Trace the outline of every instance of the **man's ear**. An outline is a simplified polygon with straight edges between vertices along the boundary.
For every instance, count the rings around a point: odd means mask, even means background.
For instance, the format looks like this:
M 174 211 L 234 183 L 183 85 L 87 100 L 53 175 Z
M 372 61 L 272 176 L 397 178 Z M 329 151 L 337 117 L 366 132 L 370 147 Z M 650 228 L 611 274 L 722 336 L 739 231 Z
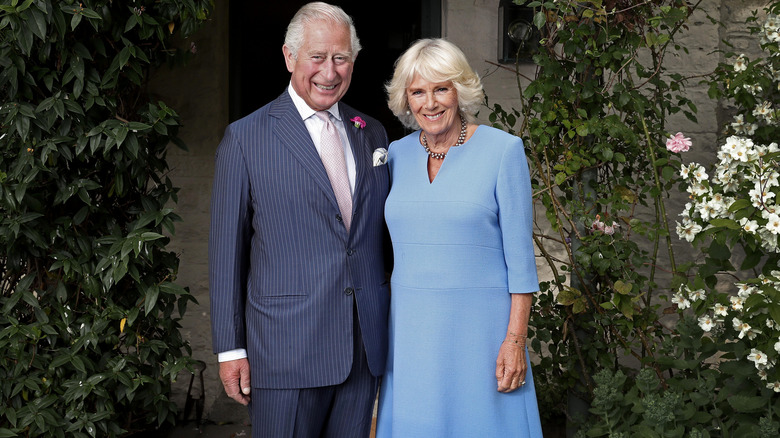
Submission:
M 286 45 L 283 45 L 283 48 L 282 48 L 285 60 L 286 66 L 289 72 L 292 73 L 294 69 L 294 67 L 296 60 L 293 56 L 292 52 L 290 50 Z

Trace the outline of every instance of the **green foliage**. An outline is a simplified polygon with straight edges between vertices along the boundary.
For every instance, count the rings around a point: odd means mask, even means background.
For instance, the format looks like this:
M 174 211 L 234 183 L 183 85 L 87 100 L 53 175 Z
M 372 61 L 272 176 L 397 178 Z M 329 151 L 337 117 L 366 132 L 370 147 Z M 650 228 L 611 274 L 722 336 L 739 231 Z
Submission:
M 776 436 L 780 430 L 780 369 L 775 365 L 780 357 L 780 215 L 777 198 L 780 193 L 780 148 L 775 141 L 780 133 L 776 105 L 780 98 L 779 90 L 780 48 L 778 41 L 780 2 L 774 1 L 766 8 L 764 18 L 759 19 L 756 11 L 748 21 L 749 30 L 759 42 L 766 57 L 750 61 L 742 55 L 725 53 L 730 62 L 719 65 L 710 78 L 710 96 L 732 101 L 735 114 L 732 122 L 725 127 L 717 162 L 708 170 L 694 162 L 681 168 L 684 178 L 683 189 L 687 191 L 691 201 L 681 214 L 682 220 L 677 227 L 679 235 L 689 241 L 705 255 L 702 262 L 690 265 L 686 273 L 690 281 L 680 286 L 673 298 L 687 326 L 695 326 L 698 332 L 677 330 L 670 335 L 668 347 L 699 337 L 710 354 L 723 361 L 717 365 L 692 363 L 689 369 L 699 375 L 705 372 L 718 396 L 711 401 L 718 414 L 719 430 L 733 431 L 734 436 Z M 666 354 L 680 354 L 666 347 Z M 666 368 L 676 368 L 675 364 L 664 364 Z
M 524 88 L 521 108 L 508 111 L 493 104 L 491 122 L 526 139 L 536 201 L 544 206 L 548 224 L 540 224 L 534 238 L 555 277 L 542 285 L 534 310 L 532 346 L 541 358 L 534 371 L 543 412 L 565 411 L 565 394 L 586 400 L 589 412 L 567 412 L 580 437 L 642 437 L 777 436 L 780 423 L 780 370 L 775 365 L 780 358 L 780 210 L 777 206 L 780 112 L 775 108 L 780 96 L 780 2 L 773 1 L 767 9 L 769 20 L 760 23 L 754 14 L 751 28 L 769 57 L 753 61 L 735 54 L 710 77 L 710 97 L 733 100 L 737 112 L 709 178 L 705 168 L 694 163 L 683 165 L 679 153 L 663 147 L 668 116 L 679 113 L 695 121 L 696 106 L 684 96 L 685 78 L 665 70 L 672 48 L 685 52 L 673 41 L 700 2 L 661 0 L 612 9 L 616 2 L 572 1 L 525 2 L 537 10 L 534 22 L 544 33 L 540 51 L 534 58 L 538 72 Z M 703 261 L 676 265 L 672 244 L 672 229 L 664 201 L 678 184 L 691 199 L 675 232 L 703 253 Z
M 680 158 L 662 146 L 669 133 L 664 125 L 668 116 L 679 113 L 695 121 L 696 106 L 683 94 L 685 78 L 665 72 L 662 66 L 671 49 L 685 50 L 674 45 L 674 38 L 697 6 L 682 0 L 640 2 L 625 8 L 614 8 L 614 2 L 591 1 L 523 2 L 536 10 L 534 22 L 543 31 L 540 52 L 534 56 L 537 73 L 523 89 L 520 109 L 507 110 L 492 104 L 490 119 L 496 126 L 518 134 L 526 140 L 536 201 L 544 207 L 548 223 L 540 225 L 534 238 L 554 277 L 541 285 L 532 322 L 532 348 L 542 356 L 534 371 L 544 412 L 565 412 L 566 394 L 570 392 L 588 402 L 593 400 L 596 384 L 592 376 L 600 369 L 620 370 L 628 357 L 652 367 L 656 359 L 653 345 L 661 338 L 659 319 L 661 282 L 678 281 L 664 201 L 674 185 Z M 671 275 L 659 276 L 657 266 L 663 246 L 668 254 Z
M 167 176 L 166 149 L 169 142 L 181 143 L 176 136 L 179 124 L 177 113 L 162 102 L 152 102 L 144 88 L 150 72 L 162 63 L 185 59 L 186 53 L 172 46 L 173 38 L 190 35 L 205 20 L 212 6 L 209 0 L 104 1 L 0 0 L 0 249 L 0 432 L 0 436 L 118 436 L 173 421 L 176 407 L 168 398 L 171 381 L 189 362 L 190 349 L 179 333 L 179 321 L 193 296 L 175 282 L 179 257 L 165 248 L 178 217 L 168 205 L 176 200 L 177 190 Z
M 600 370 L 595 377 L 596 386 L 590 412 L 598 418 L 583 435 L 590 437 L 616 436 L 635 437 L 709 437 L 726 436 L 767 438 L 777 436 L 780 402 L 752 370 L 746 360 L 734 360 L 733 354 L 726 354 L 713 361 L 714 356 L 720 348 L 715 341 L 705 336 L 693 315 L 685 315 L 677 325 L 674 335 L 665 340 L 662 350 L 666 355 L 658 361 L 664 370 L 672 370 L 662 382 L 651 368 L 642 368 L 634 379 L 629 379 L 622 371 Z

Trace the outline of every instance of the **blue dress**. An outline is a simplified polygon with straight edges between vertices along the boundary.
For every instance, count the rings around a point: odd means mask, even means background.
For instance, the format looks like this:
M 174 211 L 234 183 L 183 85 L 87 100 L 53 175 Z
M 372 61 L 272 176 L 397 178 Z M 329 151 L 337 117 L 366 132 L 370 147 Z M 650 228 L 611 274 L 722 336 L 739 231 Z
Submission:
M 419 131 L 393 143 L 389 147 L 388 163 L 391 174 L 391 189 L 385 205 L 385 216 L 393 243 L 394 267 L 392 276 L 388 363 L 380 391 L 377 438 L 542 437 L 533 379 L 529 361 L 525 386 L 509 394 L 498 392 L 495 370 L 499 348 L 506 334 L 510 310 L 511 293 L 531 293 L 539 290 L 532 241 L 532 208 L 530 179 L 522 141 L 517 137 L 487 126 L 479 126 L 467 143 L 450 149 L 434 181 L 428 182 L 427 154 L 419 143 Z

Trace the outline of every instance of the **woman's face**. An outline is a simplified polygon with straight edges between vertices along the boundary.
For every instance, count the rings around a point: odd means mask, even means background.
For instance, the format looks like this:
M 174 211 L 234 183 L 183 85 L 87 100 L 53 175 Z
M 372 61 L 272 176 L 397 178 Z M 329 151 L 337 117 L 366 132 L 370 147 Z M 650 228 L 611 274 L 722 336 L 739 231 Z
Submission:
M 459 109 L 457 92 L 452 82 L 429 82 L 416 74 L 406 91 L 410 110 L 421 128 L 427 136 L 432 137 L 443 135 L 453 129 L 459 132 L 460 128 L 458 115 Z

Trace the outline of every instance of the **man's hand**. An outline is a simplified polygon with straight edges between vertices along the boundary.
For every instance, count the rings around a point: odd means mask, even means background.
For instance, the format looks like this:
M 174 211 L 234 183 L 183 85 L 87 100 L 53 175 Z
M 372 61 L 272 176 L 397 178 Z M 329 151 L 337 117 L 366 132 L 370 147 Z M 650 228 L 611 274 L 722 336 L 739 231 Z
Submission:
M 244 405 L 248 405 L 250 400 L 251 385 L 250 376 L 250 371 L 248 359 L 247 358 L 223 362 L 219 363 L 219 375 L 224 387 L 226 394 L 231 398 Z

